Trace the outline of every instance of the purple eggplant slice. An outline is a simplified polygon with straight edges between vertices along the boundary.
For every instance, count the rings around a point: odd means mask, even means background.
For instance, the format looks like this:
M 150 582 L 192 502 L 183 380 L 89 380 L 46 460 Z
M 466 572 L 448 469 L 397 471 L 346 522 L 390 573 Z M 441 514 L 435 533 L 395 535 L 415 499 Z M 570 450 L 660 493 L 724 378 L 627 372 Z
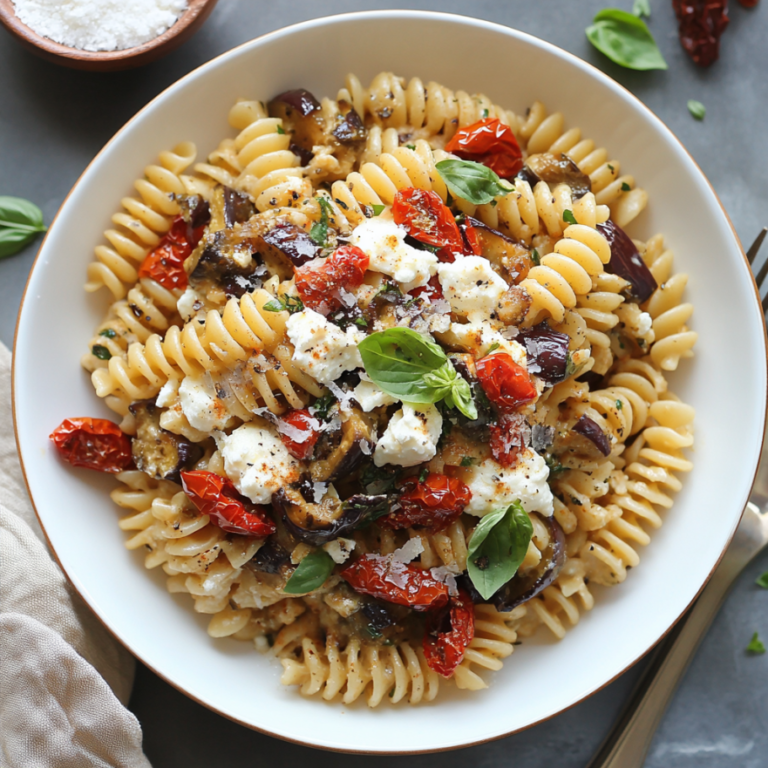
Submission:
M 366 456 L 370 455 L 374 442 L 370 420 L 363 412 L 356 408 L 352 408 L 350 414 L 343 414 L 341 430 L 337 432 L 324 432 L 315 448 L 315 460 L 309 468 L 313 482 L 329 482 L 346 477 L 358 468 Z
M 596 422 L 584 414 L 576 423 L 571 430 L 586 438 L 595 445 L 598 450 L 605 456 L 609 455 L 611 451 L 611 445 L 609 437 L 603 431 Z
M 490 601 L 500 612 L 507 612 L 537 596 L 556 579 L 565 562 L 565 537 L 562 529 L 553 517 L 542 517 L 543 521 L 549 529 L 549 543 L 542 553 L 540 563 L 526 573 L 514 576 L 508 583 L 503 586 L 491 597 Z
M 563 183 L 570 187 L 574 198 L 579 199 L 592 190 L 589 176 L 582 172 L 571 158 L 565 154 L 561 154 L 559 159 L 555 154 L 543 153 L 527 157 L 525 168 L 517 176 L 529 183 L 532 187 L 540 181 L 544 181 L 552 188 L 557 185 Z
M 342 144 L 353 144 L 365 140 L 366 135 L 366 131 L 362 121 L 358 113 L 350 106 L 347 112 L 340 115 L 342 121 L 332 130 L 332 135 Z
M 271 537 L 257 552 L 249 562 L 250 566 L 259 571 L 274 574 L 280 574 L 284 568 L 290 564 L 290 553 L 276 541 Z
M 535 374 L 548 384 L 553 385 L 564 380 L 567 376 L 569 345 L 569 335 L 552 330 L 546 321 L 532 327 L 521 329 L 515 340 L 526 347 L 529 371 Z
M 460 221 L 459 225 L 466 243 L 468 242 L 466 233 L 469 226 L 474 229 L 482 250 L 482 256 L 488 259 L 493 267 L 508 282 L 517 283 L 526 277 L 532 265 L 530 254 L 527 249 L 508 236 L 488 226 L 481 221 L 472 217 L 467 216 Z
M 176 195 L 175 199 L 179 206 L 182 217 L 187 224 L 194 230 L 209 223 L 211 216 L 210 207 L 209 203 L 205 199 L 198 195 Z
M 243 223 L 252 217 L 257 211 L 249 197 L 228 187 L 223 187 L 223 212 L 224 222 L 226 227 L 231 227 L 238 223 Z
M 609 220 L 602 224 L 598 224 L 597 228 L 608 242 L 611 250 L 611 259 L 605 267 L 607 272 L 620 276 L 629 282 L 631 296 L 639 303 L 646 301 L 658 286 L 654 277 L 643 261 L 636 247 L 624 230 L 612 221 Z
M 303 89 L 296 89 L 282 94 L 271 101 L 268 106 L 269 116 L 281 118 L 284 130 L 291 135 L 292 151 L 304 160 L 307 155 L 311 158 L 314 145 L 326 145 L 325 124 L 320 104 L 311 93 Z
M 313 242 L 307 233 L 301 228 L 289 222 L 279 224 L 272 229 L 263 234 L 262 238 L 266 248 L 277 251 L 277 255 L 285 258 L 295 267 L 303 264 L 318 257 L 321 252 L 321 248 Z
M 301 88 L 285 92 L 275 97 L 269 103 L 270 114 L 273 107 L 282 104 L 284 109 L 298 112 L 303 118 L 321 109 L 320 103 L 311 92 Z

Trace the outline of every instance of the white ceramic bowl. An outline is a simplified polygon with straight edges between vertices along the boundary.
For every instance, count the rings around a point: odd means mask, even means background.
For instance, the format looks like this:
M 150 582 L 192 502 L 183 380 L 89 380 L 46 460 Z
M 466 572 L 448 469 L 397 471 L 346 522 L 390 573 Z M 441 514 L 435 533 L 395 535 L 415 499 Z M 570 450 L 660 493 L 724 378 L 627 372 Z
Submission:
M 732 536 L 751 487 L 762 440 L 766 394 L 766 349 L 762 315 L 746 261 L 725 213 L 704 176 L 670 131 L 627 91 L 583 61 L 526 34 L 482 21 L 434 13 L 383 11 L 316 20 L 270 34 L 231 51 L 188 75 L 149 104 L 114 137 L 88 168 L 64 204 L 41 249 L 27 288 L 15 342 L 15 416 L 18 440 L 30 492 L 53 549 L 75 587 L 111 631 L 148 666 L 191 697 L 234 720 L 279 737 L 331 749 L 373 752 L 412 752 L 453 748 L 503 736 L 552 716 L 596 691 L 629 667 L 666 632 L 699 592 Z M 279 666 L 241 642 L 213 640 L 205 633 L 206 617 L 193 614 L 188 597 L 167 594 L 161 572 L 145 572 L 140 554 L 126 551 L 117 512 L 106 495 L 114 481 L 86 471 L 73 471 L 59 462 L 47 439 L 51 430 L 67 415 L 110 415 L 95 396 L 78 359 L 107 305 L 106 295 L 87 296 L 82 290 L 86 266 L 111 216 L 145 164 L 182 139 L 192 139 L 204 155 L 229 134 L 227 111 L 238 97 L 265 99 L 288 88 L 305 87 L 318 95 L 334 95 L 349 70 L 366 83 L 381 69 L 438 80 L 451 88 L 487 92 L 496 102 L 521 112 L 537 98 L 616 155 L 650 194 L 650 206 L 631 227 L 631 235 L 646 237 L 661 230 L 676 253 L 676 268 L 690 272 L 688 295 L 697 307 L 692 324 L 700 336 L 695 358 L 672 377 L 674 391 L 697 407 L 695 467 L 660 529 L 623 585 L 600 593 L 596 607 L 559 644 L 545 639 L 523 645 L 490 680 L 490 689 L 474 694 L 452 693 L 427 706 L 346 707 L 307 699 L 279 684 Z

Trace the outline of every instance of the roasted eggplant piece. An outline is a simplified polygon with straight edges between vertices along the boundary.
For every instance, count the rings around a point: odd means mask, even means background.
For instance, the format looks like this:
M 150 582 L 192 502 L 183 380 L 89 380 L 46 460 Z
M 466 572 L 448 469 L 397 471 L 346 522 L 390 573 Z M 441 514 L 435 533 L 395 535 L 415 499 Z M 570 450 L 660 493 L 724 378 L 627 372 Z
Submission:
M 223 189 L 223 209 L 225 224 L 226 227 L 231 227 L 238 223 L 241 224 L 249 220 L 257 211 L 254 204 L 248 196 L 225 186 Z
M 349 414 L 342 414 L 342 424 L 340 432 L 333 433 L 327 432 L 323 434 L 315 449 L 316 460 L 311 464 L 310 471 L 313 482 L 330 482 L 350 475 L 359 467 L 365 456 L 370 455 L 374 442 L 371 420 L 360 410 L 354 407 Z
M 160 416 L 162 411 L 151 400 L 133 402 L 128 408 L 136 420 L 136 434 L 132 441 L 132 455 L 137 468 L 155 479 L 160 479 L 178 481 L 180 471 L 193 465 L 203 456 L 203 450 L 199 445 L 192 443 L 185 438 L 160 428 Z
M 598 224 L 597 228 L 609 243 L 611 251 L 611 257 L 605 268 L 607 272 L 618 275 L 630 283 L 630 294 L 639 303 L 646 301 L 658 286 L 654 277 L 643 261 L 636 247 L 625 231 L 610 219 L 602 224 Z
M 549 544 L 541 554 L 541 559 L 539 564 L 523 575 L 518 574 L 503 586 L 491 597 L 490 601 L 498 611 L 507 612 L 538 595 L 556 579 L 565 561 L 565 537 L 562 529 L 553 517 L 542 517 L 543 522 L 548 526 L 550 536 Z
M 467 215 L 460 223 L 460 228 L 465 234 L 469 226 L 474 229 L 481 247 L 483 256 L 488 259 L 497 272 L 508 281 L 516 284 L 524 279 L 533 265 L 528 249 L 518 243 L 503 233 L 488 226 L 481 221 Z
M 207 225 L 211 219 L 210 205 L 205 199 L 198 195 L 176 195 L 175 199 L 178 204 L 183 220 L 194 229 Z
M 611 445 L 609 437 L 603 431 L 597 423 L 588 416 L 583 415 L 576 423 L 571 430 L 583 436 L 591 442 L 604 456 L 608 456 L 611 451 Z
M 303 151 L 311 153 L 314 146 L 325 144 L 325 124 L 320 103 L 310 92 L 304 89 L 295 89 L 276 96 L 268 105 L 269 116 L 282 119 L 284 128 L 291 136 L 293 144 Z
M 549 324 L 545 321 L 530 328 L 521 328 L 515 340 L 525 346 L 530 372 L 534 373 L 547 383 L 553 385 L 564 380 L 567 374 L 569 347 L 570 338 L 567 334 L 558 332 L 550 328 Z
M 280 574 L 284 568 L 290 564 L 290 553 L 276 541 L 271 537 L 256 553 L 249 563 L 255 570 L 273 574 Z
M 529 156 L 524 167 L 517 177 L 526 181 L 533 187 L 540 181 L 544 181 L 551 187 L 563 183 L 569 186 L 575 199 L 583 197 L 586 193 L 591 191 L 591 181 L 588 175 L 582 172 L 571 158 L 565 154 L 561 154 L 559 159 L 555 154 L 544 153 Z
M 332 134 L 341 144 L 350 145 L 356 144 L 365 140 L 366 136 L 366 131 L 363 122 L 358 114 L 351 105 L 345 102 L 339 102 L 340 114 L 340 123 L 333 129 Z
M 279 490 L 273 497 L 272 505 L 281 515 L 287 531 L 300 541 L 314 546 L 318 546 L 351 532 L 362 523 L 374 519 L 387 511 L 389 498 L 385 495 L 373 496 L 355 495 L 344 501 L 334 496 L 328 495 L 319 503 L 308 502 L 297 488 L 287 487 Z
M 309 236 L 305 230 L 290 222 L 283 222 L 263 234 L 262 239 L 264 244 L 261 250 L 262 255 L 276 259 L 284 258 L 295 267 L 300 266 L 320 255 L 321 249 Z

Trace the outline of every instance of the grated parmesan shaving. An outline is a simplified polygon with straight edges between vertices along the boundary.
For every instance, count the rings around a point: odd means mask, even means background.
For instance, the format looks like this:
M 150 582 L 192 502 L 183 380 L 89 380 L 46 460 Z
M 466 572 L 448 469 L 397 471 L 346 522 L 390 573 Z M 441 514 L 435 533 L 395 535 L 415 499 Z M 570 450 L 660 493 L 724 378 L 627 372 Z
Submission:
M 457 572 L 447 566 L 439 566 L 430 569 L 430 574 L 437 580 L 447 585 L 449 591 L 449 595 L 454 597 L 458 595 L 458 587 L 456 579 Z

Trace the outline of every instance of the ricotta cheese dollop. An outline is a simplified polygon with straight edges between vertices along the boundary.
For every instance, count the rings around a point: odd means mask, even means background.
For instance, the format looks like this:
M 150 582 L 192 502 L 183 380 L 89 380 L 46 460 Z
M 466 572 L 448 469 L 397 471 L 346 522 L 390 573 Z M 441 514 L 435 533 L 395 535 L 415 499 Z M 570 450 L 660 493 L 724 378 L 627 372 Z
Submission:
M 374 464 L 379 467 L 388 464 L 410 467 L 432 459 L 436 453 L 436 447 L 442 431 L 442 416 L 435 406 L 430 404 L 421 405 L 417 408 L 405 403 L 402 408 L 393 415 L 384 433 L 377 443 L 374 453 Z
M 269 504 L 273 494 L 282 487 L 298 481 L 300 472 L 299 464 L 289 453 L 276 431 L 270 428 L 248 423 L 232 431 L 231 435 L 217 434 L 215 438 L 224 463 L 225 473 L 234 484 L 238 491 L 255 503 L 260 504 Z
M 393 404 L 398 401 L 386 393 L 377 386 L 374 382 L 363 380 L 353 389 L 353 394 L 354 398 L 361 407 L 363 411 L 367 413 L 380 406 Z
M 451 323 L 449 331 L 446 335 L 446 341 L 452 345 L 461 347 L 471 353 L 477 360 L 486 355 L 496 345 L 495 350 L 508 353 L 519 366 L 527 368 L 527 351 L 520 343 L 506 338 L 489 324 L 484 322 L 472 322 L 467 324 Z
M 452 311 L 467 316 L 470 322 L 486 320 L 495 313 L 501 296 L 508 290 L 508 285 L 492 268 L 488 260 L 480 256 L 468 256 L 456 259 L 453 263 L 439 264 L 438 273 L 444 297 L 450 303 Z
M 221 429 L 226 427 L 232 415 L 224 402 L 218 396 L 210 374 L 206 372 L 198 376 L 185 376 L 178 389 L 178 394 L 182 412 L 193 428 L 206 432 Z
M 360 248 L 370 259 L 369 269 L 390 276 L 401 285 L 404 292 L 427 284 L 431 276 L 435 274 L 438 263 L 437 257 L 429 251 L 416 249 L 404 242 L 407 232 L 403 227 L 396 224 L 392 218 L 383 214 L 379 216 L 368 219 L 356 227 L 351 234 L 350 243 Z
M 519 454 L 517 463 L 511 467 L 504 467 L 492 459 L 487 459 L 464 473 L 463 478 L 471 490 L 472 497 L 464 512 L 471 514 L 481 516 L 517 501 L 521 503 L 526 512 L 538 512 L 550 517 L 554 512 L 553 495 L 547 481 L 549 473 L 549 469 L 543 457 L 529 448 Z
M 310 309 L 305 309 L 300 312 L 291 315 L 287 322 L 287 334 L 295 349 L 292 359 L 301 370 L 323 384 L 335 381 L 342 373 L 364 366 L 357 345 L 366 335 L 357 328 L 351 326 L 343 331 L 320 314 Z

